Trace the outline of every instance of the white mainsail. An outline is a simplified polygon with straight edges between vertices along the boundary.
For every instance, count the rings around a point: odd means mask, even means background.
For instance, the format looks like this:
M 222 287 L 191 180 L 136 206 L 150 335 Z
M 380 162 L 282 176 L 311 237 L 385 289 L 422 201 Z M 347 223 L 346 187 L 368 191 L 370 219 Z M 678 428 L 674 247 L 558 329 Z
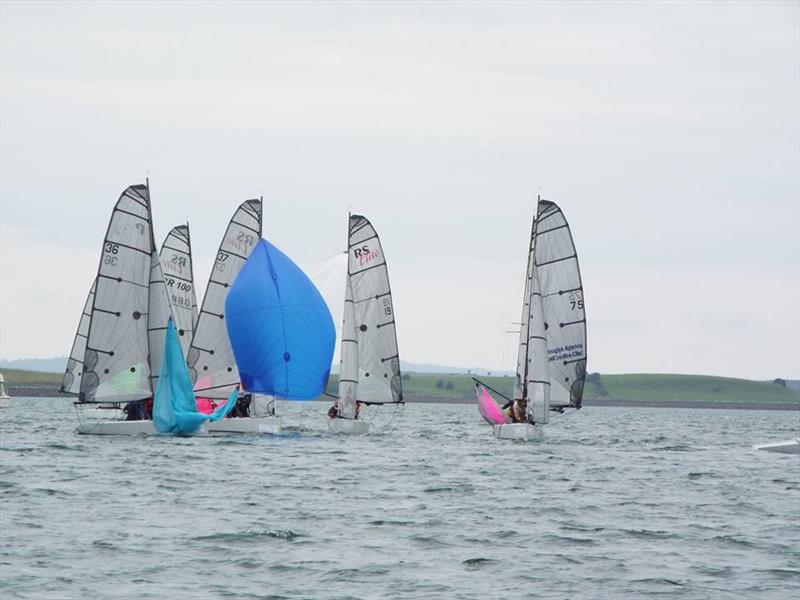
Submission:
M 60 391 L 64 393 L 77 394 L 80 392 L 81 379 L 83 370 L 83 364 L 87 340 L 91 318 L 91 311 L 94 299 L 95 289 L 95 283 L 93 283 L 81 314 L 78 327 L 69 356 Z
M 348 252 L 349 257 L 343 322 L 339 390 L 339 417 L 355 418 L 355 400 L 373 404 L 402 403 L 402 389 L 393 304 L 386 263 L 378 235 L 369 221 L 361 215 L 351 215 L 349 221 Z
M 153 244 L 149 191 L 147 185 L 133 185 L 124 191 L 115 205 L 104 241 L 90 314 L 90 320 L 79 391 L 81 400 L 89 402 L 124 402 L 146 398 L 151 395 L 148 332 L 148 320 Z
M 262 202 L 259 198 L 246 201 L 240 205 L 229 223 L 219 248 L 214 266 L 211 273 L 188 354 L 188 364 L 197 396 L 216 399 L 226 399 L 239 383 L 239 375 L 224 320 L 225 300 L 230 287 L 255 246 L 261 238 L 262 224 Z
M 194 281 L 189 228 L 187 224 L 174 227 L 167 236 L 161 247 L 160 254 L 161 267 L 165 281 L 179 339 L 184 356 L 187 356 L 194 332 L 198 314 Z
M 587 361 L 586 324 L 583 289 L 577 255 L 570 229 L 561 209 L 551 201 L 539 200 L 535 232 L 535 268 L 540 285 L 543 320 L 548 360 L 548 378 L 550 382 L 550 405 L 554 407 L 570 407 L 581 408 Z

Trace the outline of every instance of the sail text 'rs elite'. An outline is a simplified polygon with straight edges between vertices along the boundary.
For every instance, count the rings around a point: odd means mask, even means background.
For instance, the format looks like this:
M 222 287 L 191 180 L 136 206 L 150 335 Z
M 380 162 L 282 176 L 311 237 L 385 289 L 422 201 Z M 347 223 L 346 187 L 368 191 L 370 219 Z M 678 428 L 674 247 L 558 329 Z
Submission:
M 360 247 L 354 249 L 354 255 L 358 262 L 358 266 L 363 266 L 373 261 L 379 257 L 380 253 L 378 249 L 373 249 L 367 244 L 365 244 Z

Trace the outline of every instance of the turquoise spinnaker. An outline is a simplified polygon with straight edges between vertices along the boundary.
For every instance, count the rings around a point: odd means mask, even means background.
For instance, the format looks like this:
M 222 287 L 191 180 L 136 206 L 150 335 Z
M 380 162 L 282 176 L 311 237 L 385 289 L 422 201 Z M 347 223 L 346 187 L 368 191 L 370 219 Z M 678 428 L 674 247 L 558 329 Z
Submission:
M 262 238 L 255 247 L 233 283 L 225 301 L 225 320 L 244 390 L 248 392 L 272 395 L 291 400 L 308 400 L 319 396 L 326 387 L 330 372 L 336 338 L 335 327 L 328 307 L 317 288 L 300 268 L 285 254 Z
M 190 376 L 181 348 L 173 320 L 170 317 L 167 328 L 164 354 L 160 370 L 160 374 L 154 397 L 153 412 L 154 426 L 159 433 L 188 434 L 195 433 L 205 421 L 215 421 L 225 417 L 236 404 L 238 397 L 238 386 L 230 395 L 227 401 L 210 414 L 205 414 L 197 411 L 196 401 Z

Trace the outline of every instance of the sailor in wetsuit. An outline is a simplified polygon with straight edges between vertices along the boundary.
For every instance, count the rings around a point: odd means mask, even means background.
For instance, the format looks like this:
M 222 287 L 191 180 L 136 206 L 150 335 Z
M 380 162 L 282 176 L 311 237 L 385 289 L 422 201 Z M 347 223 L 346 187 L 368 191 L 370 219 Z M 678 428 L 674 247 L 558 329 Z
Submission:
M 504 412 L 508 419 L 513 423 L 522 423 L 526 421 L 526 414 L 527 400 L 523 399 L 517 399 L 504 406 Z

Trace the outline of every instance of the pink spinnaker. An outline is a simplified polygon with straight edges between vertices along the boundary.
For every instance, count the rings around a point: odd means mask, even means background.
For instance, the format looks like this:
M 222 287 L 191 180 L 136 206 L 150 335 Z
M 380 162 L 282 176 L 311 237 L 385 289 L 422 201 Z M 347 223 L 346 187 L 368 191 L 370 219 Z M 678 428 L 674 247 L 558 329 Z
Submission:
M 484 420 L 491 425 L 501 424 L 505 424 L 510 422 L 505 415 L 502 410 L 490 395 L 484 386 L 479 385 L 475 387 L 479 411 Z
M 206 414 L 210 414 L 217 408 L 225 404 L 226 399 L 216 403 L 211 399 L 203 397 L 196 397 L 197 411 Z M 207 375 L 203 375 L 194 386 L 203 388 L 211 386 L 210 379 Z

